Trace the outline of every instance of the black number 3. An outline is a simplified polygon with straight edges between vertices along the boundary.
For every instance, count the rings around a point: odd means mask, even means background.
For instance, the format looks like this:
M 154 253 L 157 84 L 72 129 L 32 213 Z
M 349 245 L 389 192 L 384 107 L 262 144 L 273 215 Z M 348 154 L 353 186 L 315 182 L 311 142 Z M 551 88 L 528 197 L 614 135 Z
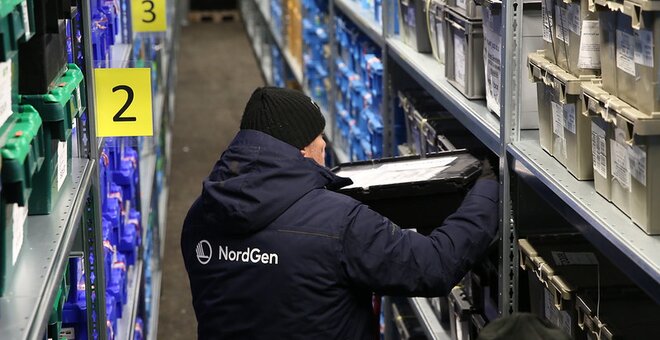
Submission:
M 143 0 L 142 3 L 143 4 L 147 3 L 148 4 L 151 6 L 149 8 L 144 10 L 144 12 L 150 14 L 151 16 L 150 20 L 144 19 L 141 20 L 146 23 L 151 23 L 155 21 L 156 19 L 156 15 L 153 10 L 155 5 L 153 1 L 154 0 Z
M 113 88 L 113 93 L 119 91 L 124 90 L 127 94 L 127 100 L 118 112 L 113 116 L 113 121 L 118 122 L 133 122 L 138 119 L 135 117 L 122 117 L 122 115 L 129 107 L 131 105 L 134 98 L 134 92 L 132 88 L 126 85 L 118 85 Z

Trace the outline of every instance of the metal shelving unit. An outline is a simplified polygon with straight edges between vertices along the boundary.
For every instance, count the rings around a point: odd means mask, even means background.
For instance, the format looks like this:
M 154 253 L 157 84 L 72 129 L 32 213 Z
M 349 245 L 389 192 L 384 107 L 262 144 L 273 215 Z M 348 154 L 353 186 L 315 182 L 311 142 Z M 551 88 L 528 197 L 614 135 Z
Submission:
M 487 109 L 485 101 L 481 100 L 469 100 L 446 80 L 444 66 L 436 61 L 432 55 L 418 53 L 397 38 L 389 37 L 387 41 L 389 55 L 433 97 L 448 110 L 454 114 L 456 118 L 478 138 L 494 153 L 499 154 L 501 146 L 500 141 L 500 120 Z
M 427 298 L 416 297 L 408 299 L 409 303 L 423 327 L 428 339 L 437 340 L 451 340 L 451 336 L 447 330 L 441 326 L 437 317 L 432 310 Z
M 578 181 L 557 161 L 540 147 L 538 140 L 526 140 L 512 143 L 507 149 L 513 164 L 512 169 L 521 178 L 538 191 L 544 193 L 543 197 L 570 222 L 578 228 L 586 237 L 615 263 L 622 271 L 627 272 L 632 279 L 660 304 L 660 236 L 649 236 L 633 223 L 630 218 L 596 192 L 592 181 Z
M 71 180 L 64 184 L 57 202 L 50 215 L 32 216 L 27 217 L 23 248 L 16 264 L 14 275 L 8 278 L 6 293 L 0 300 L 0 333 L 8 339 L 41 339 L 45 330 L 52 305 L 80 225 L 81 218 L 96 166 L 95 160 L 73 158 L 71 168 Z
M 268 28 L 272 39 L 278 47 L 284 57 L 285 61 L 292 73 L 295 79 L 299 84 L 303 84 L 304 78 L 302 67 L 301 63 L 298 63 L 290 52 L 287 47 L 280 38 L 279 35 L 275 34 L 276 30 L 271 20 L 269 15 L 265 12 L 266 10 L 254 0 L 252 0 L 261 16 L 261 18 Z
M 360 28 L 360 30 L 364 33 L 379 46 L 383 47 L 385 43 L 383 32 L 383 25 L 376 21 L 372 13 L 360 7 L 359 3 L 351 0 L 335 0 L 334 5 L 341 10 L 341 12 Z
M 143 273 L 143 260 L 139 259 L 134 266 L 130 267 L 127 273 L 128 282 L 127 283 L 128 287 L 127 302 L 123 307 L 122 318 L 118 321 L 117 328 L 118 330 L 116 336 L 117 339 L 133 339 L 134 335 L 140 291 Z

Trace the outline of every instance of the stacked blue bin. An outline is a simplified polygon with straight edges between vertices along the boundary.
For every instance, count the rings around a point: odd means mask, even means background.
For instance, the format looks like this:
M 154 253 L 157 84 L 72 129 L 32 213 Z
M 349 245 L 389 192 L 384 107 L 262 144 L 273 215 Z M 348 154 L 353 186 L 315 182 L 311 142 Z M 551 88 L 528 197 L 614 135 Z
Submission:
M 142 237 L 140 213 L 137 208 L 139 197 L 139 156 L 134 146 L 137 139 L 129 137 L 120 138 L 106 138 L 100 161 L 100 188 L 102 200 L 102 225 L 104 252 L 103 264 L 105 268 L 106 300 L 106 305 L 108 332 L 108 338 L 112 338 L 117 329 L 117 319 L 121 318 L 123 307 L 127 302 L 127 278 L 128 268 L 136 263 Z
M 84 262 L 82 257 L 73 257 L 69 259 L 69 279 L 70 286 L 69 293 L 64 304 L 62 315 L 62 325 L 61 336 L 67 339 L 88 340 L 87 331 L 87 309 L 85 289 L 85 283 Z
M 338 15 L 335 19 L 335 28 L 338 56 L 335 62 L 336 69 L 335 80 L 337 91 L 335 104 L 336 114 L 336 123 L 339 134 L 345 140 L 352 161 L 379 158 L 383 157 L 383 125 L 382 114 L 383 66 L 380 57 L 380 48 L 349 21 Z
M 304 10 L 303 17 L 303 56 L 305 69 L 306 85 L 313 99 L 326 110 L 328 106 L 329 80 L 329 60 L 326 52 L 329 41 L 328 24 L 329 19 L 328 6 L 328 1 L 324 0 L 303 0 L 302 5 Z

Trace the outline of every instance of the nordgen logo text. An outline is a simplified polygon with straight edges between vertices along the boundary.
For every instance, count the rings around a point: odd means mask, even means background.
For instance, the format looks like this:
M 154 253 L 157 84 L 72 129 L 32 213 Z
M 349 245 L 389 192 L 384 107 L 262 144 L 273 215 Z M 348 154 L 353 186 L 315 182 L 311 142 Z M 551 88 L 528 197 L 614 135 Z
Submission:
M 227 246 L 219 246 L 219 260 L 248 263 L 253 263 L 272 264 L 277 265 L 279 260 L 278 254 L 272 253 L 262 253 L 259 248 L 248 248 L 244 250 L 238 250 L 238 251 L 229 249 Z

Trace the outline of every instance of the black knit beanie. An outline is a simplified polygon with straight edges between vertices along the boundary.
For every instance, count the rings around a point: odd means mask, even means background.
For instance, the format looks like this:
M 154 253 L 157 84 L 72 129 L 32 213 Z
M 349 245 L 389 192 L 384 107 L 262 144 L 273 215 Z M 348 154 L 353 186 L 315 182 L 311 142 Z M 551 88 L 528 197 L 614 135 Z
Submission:
M 317 104 L 309 97 L 299 91 L 284 88 L 268 87 L 261 87 L 254 91 L 245 108 L 241 122 L 240 130 L 247 129 L 257 130 L 266 133 L 299 149 L 303 149 L 322 133 L 325 127 L 325 120 Z

